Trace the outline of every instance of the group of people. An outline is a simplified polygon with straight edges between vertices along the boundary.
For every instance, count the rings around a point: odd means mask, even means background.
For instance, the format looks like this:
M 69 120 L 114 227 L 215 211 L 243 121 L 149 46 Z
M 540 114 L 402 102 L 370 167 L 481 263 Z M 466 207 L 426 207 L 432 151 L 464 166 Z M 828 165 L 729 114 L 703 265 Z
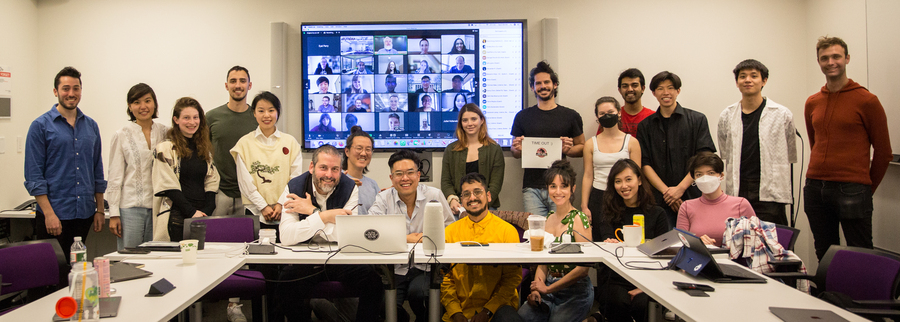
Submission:
M 420 160 L 414 151 L 400 150 L 388 159 L 390 187 L 382 190 L 368 174 L 375 140 L 358 126 L 354 126 L 343 150 L 325 144 L 314 151 L 307 170 L 303 168 L 301 150 L 295 138 L 275 128 L 282 107 L 276 95 L 263 91 L 247 103 L 247 94 L 252 86 L 248 69 L 235 65 L 226 74 L 227 103 L 205 113 L 197 100 L 186 96 L 175 101 L 171 127 L 155 121 L 159 104 L 152 88 L 141 82 L 127 92 L 128 123 L 113 136 L 108 175 L 104 178 L 98 125 L 77 107 L 81 97 L 80 72 L 68 66 L 55 76 L 54 93 L 60 102 L 33 122 L 28 133 L 25 167 L 26 189 L 37 199 L 36 232 L 40 238 L 57 238 L 65 250 L 77 235 L 85 238 L 90 227 L 99 232 L 104 223 L 104 192 L 109 202 L 111 231 L 118 237 L 119 250 L 152 240 L 181 240 L 185 218 L 215 215 L 259 215 L 262 227 L 278 229 L 278 241 L 286 245 L 318 240 L 333 240 L 336 216 L 407 214 L 407 242 L 422 242 L 425 203 L 437 199 L 444 209 L 447 242 L 516 243 L 520 239 L 514 227 L 491 212 L 501 207 L 500 196 L 506 166 L 501 147 L 489 136 L 483 110 L 471 103 L 460 106 L 455 141 L 445 149 L 439 190 L 419 182 Z M 696 233 L 707 244 L 722 245 L 726 219 L 756 216 L 765 221 L 786 225 L 785 207 L 791 203 L 790 164 L 797 161 L 792 112 L 761 94 L 770 72 L 761 62 L 751 59 L 740 62 L 733 71 L 742 99 L 721 112 L 717 135 L 719 156 L 704 114 L 682 106 L 677 99 L 682 83 L 678 75 L 664 70 L 651 79 L 650 88 L 660 105 L 655 112 L 641 105 L 646 79 L 634 67 L 619 74 L 618 89 L 625 104 L 610 96 L 600 97 L 593 106 L 599 133 L 586 141 L 581 117 L 575 110 L 556 104 L 559 77 L 545 61 L 529 72 L 529 84 L 539 102 L 517 113 L 512 126 L 512 155 L 521 159 L 523 137 L 561 138 L 563 156 L 548 169 L 524 169 L 522 189 L 525 211 L 547 217 L 546 231 L 558 241 L 617 242 L 615 230 L 633 222 L 633 215 L 643 214 L 647 240 L 676 227 Z M 811 149 L 804 199 L 819 259 L 830 245 L 839 243 L 837 228 L 840 224 L 849 245 L 871 248 L 872 195 L 884 174 L 891 155 L 885 112 L 877 98 L 845 75 L 849 51 L 841 38 L 821 38 L 816 46 L 817 60 L 828 83 L 807 100 L 804 113 Z M 517 289 L 523 277 L 516 265 L 459 265 L 446 273 L 440 289 L 445 321 L 530 320 L 579 321 L 588 315 L 594 300 L 600 301 L 602 314 L 610 321 L 646 320 L 647 295 L 611 270 L 600 268 L 601 287 L 592 290 L 587 267 L 576 264 L 540 265 L 521 302 Z M 281 311 L 292 321 L 308 321 L 314 306 L 302 294 L 323 279 L 340 280 L 361 292 L 358 307 L 339 312 L 363 321 L 379 315 L 383 293 L 380 276 L 368 265 L 335 265 L 321 275 L 322 266 L 291 265 L 279 270 L 276 290 Z M 428 283 L 425 265 L 397 265 L 394 270 L 398 306 L 407 301 L 418 319 L 425 319 Z M 578 177 L 567 158 L 584 157 L 581 210 L 574 205 Z M 239 320 L 240 305 L 229 304 L 229 319 Z M 399 307 L 401 320 L 410 320 Z

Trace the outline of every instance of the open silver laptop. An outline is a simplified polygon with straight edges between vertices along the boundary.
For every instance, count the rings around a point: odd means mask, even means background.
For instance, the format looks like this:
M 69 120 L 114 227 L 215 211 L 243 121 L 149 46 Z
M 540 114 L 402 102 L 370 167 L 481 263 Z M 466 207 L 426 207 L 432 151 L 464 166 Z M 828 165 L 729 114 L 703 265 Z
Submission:
M 395 252 L 407 252 L 406 238 L 407 226 L 405 215 L 350 215 L 348 216 L 336 216 L 335 232 L 338 243 L 338 247 L 342 249 L 341 252 L 363 253 L 370 252 L 390 253 Z

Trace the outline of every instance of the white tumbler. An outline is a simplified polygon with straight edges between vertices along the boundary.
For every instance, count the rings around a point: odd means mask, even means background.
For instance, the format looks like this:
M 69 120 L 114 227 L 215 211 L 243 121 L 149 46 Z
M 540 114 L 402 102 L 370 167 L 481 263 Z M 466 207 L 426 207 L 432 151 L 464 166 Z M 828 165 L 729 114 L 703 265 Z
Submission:
M 423 235 L 422 243 L 426 256 L 442 256 L 445 246 L 444 218 L 443 207 L 440 202 L 432 200 L 426 204 L 424 216 Z

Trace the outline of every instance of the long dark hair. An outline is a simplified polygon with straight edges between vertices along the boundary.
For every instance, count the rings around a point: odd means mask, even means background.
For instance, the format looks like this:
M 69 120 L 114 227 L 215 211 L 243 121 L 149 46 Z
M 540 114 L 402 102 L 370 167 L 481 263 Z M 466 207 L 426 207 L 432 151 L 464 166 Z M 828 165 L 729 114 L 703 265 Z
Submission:
M 574 189 L 577 179 L 577 175 L 574 169 L 568 160 L 563 159 L 554 161 L 549 169 L 545 173 L 545 182 L 549 191 L 549 187 L 557 176 L 559 176 L 563 185 L 572 191 L 569 202 L 573 204 L 575 195 Z
M 619 221 L 626 207 L 624 200 L 619 194 L 615 187 L 615 177 L 627 169 L 631 169 L 636 176 L 639 182 L 643 180 L 643 174 L 637 163 L 630 159 L 620 159 L 612 166 L 607 183 L 606 191 L 603 195 L 603 208 L 601 221 L 605 223 L 614 223 Z M 649 188 L 649 184 L 642 184 L 638 186 L 637 195 L 639 208 L 647 214 L 655 204 L 654 198 Z

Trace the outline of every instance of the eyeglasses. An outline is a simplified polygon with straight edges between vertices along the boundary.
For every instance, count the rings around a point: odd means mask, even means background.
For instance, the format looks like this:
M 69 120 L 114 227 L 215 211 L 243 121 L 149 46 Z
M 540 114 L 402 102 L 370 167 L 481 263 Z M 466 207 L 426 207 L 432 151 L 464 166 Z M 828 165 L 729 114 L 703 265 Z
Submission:
M 369 154 L 373 153 L 373 149 L 369 147 L 364 148 L 363 146 L 356 146 L 352 149 L 358 154 L 363 152 L 364 151 Z
M 465 191 L 460 194 L 463 199 L 467 199 L 472 196 L 476 197 L 480 197 L 484 195 L 485 191 L 481 189 L 477 189 L 470 192 L 471 191 Z
M 407 171 L 397 171 L 393 172 L 392 176 L 395 178 L 400 178 L 407 177 L 412 178 L 417 175 L 418 175 L 418 170 L 409 170 Z

